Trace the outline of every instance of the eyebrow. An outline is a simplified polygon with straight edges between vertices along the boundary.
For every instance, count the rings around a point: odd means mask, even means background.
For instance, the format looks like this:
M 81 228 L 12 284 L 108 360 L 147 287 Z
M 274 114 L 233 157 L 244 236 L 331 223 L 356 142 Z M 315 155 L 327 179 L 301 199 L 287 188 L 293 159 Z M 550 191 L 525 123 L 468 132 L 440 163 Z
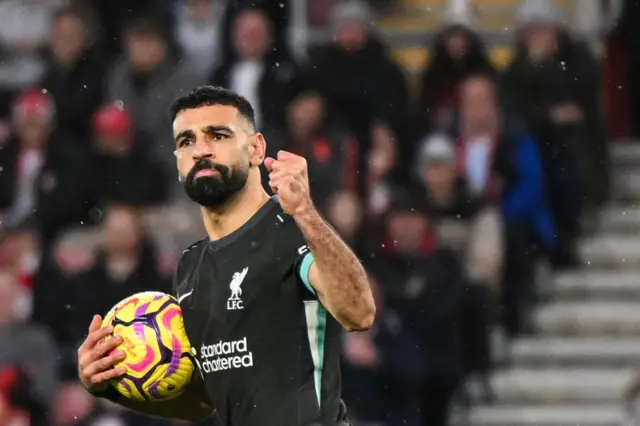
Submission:
M 195 133 L 191 130 L 183 130 L 176 135 L 174 139 L 177 143 L 180 139 L 191 137 L 189 138 L 195 138 Z
M 222 125 L 208 125 L 210 126 L 206 126 L 201 129 L 204 133 L 218 133 L 222 132 L 227 133 L 231 135 L 234 135 L 235 133 L 232 129 L 226 126 Z

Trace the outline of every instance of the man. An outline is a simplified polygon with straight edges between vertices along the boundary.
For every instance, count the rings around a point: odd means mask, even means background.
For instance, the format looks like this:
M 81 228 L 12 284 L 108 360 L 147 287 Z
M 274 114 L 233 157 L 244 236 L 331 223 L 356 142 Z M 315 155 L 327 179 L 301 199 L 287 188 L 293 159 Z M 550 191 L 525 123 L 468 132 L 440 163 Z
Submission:
M 194 379 L 182 397 L 160 404 L 135 403 L 109 391 L 108 381 L 125 373 L 124 367 L 111 368 L 125 356 L 119 350 L 107 355 L 120 344 L 120 337 L 112 337 L 98 344 L 113 331 L 111 326 L 100 328 L 101 316 L 95 316 L 88 337 L 79 350 L 79 377 L 90 392 L 113 400 L 132 409 L 155 415 L 190 420 L 200 420 L 215 410 L 223 424 L 236 426 L 331 425 L 344 422 L 344 408 L 340 401 L 339 346 L 340 335 L 339 324 L 349 331 L 368 329 L 374 320 L 375 306 L 366 274 L 355 255 L 318 214 L 311 201 L 305 159 L 281 150 L 275 158 L 265 158 L 266 143 L 262 134 L 256 132 L 253 108 L 247 100 L 233 92 L 215 87 L 201 87 L 176 101 L 171 109 L 179 177 L 189 197 L 200 205 L 208 236 L 184 251 L 175 276 L 174 291 L 182 307 L 186 327 L 199 364 L 202 381 Z M 263 161 L 269 172 L 269 184 L 279 198 L 270 198 L 262 187 L 259 168 Z M 236 347 L 232 353 L 221 355 L 217 347 Z

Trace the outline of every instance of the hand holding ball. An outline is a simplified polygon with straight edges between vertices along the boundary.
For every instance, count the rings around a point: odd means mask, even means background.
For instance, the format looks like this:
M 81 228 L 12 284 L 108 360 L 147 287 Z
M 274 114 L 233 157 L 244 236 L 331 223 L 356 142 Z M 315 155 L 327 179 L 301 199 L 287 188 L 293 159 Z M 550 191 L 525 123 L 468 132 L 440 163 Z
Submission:
M 182 393 L 191 379 L 195 367 L 195 363 L 191 354 L 191 347 L 184 326 L 181 309 L 176 299 L 169 295 L 157 292 L 144 292 L 128 297 L 116 305 L 105 317 L 101 328 L 95 319 L 87 339 L 79 350 L 80 378 L 89 390 L 99 392 L 106 389 L 105 383 L 110 383 L 119 393 L 128 398 L 140 401 L 148 400 L 155 401 L 168 400 L 176 397 Z

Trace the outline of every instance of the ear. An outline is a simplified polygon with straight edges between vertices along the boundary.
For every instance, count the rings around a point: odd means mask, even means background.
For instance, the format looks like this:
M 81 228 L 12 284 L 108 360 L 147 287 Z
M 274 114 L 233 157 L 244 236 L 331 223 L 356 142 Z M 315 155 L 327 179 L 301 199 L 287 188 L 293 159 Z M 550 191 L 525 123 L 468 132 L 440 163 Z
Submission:
M 256 135 L 250 138 L 249 145 L 250 162 L 251 166 L 256 167 L 263 163 L 266 153 L 266 141 L 262 133 L 257 133 Z

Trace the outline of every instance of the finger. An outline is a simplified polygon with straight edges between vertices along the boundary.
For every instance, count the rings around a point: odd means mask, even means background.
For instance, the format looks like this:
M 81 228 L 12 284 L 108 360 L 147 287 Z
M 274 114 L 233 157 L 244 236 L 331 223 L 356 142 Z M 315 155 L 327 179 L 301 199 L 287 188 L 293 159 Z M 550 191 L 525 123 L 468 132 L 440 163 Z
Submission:
M 102 383 L 118 378 L 126 374 L 127 370 L 125 366 L 117 366 L 119 367 L 109 369 L 96 374 L 92 375 L 90 379 L 92 384 L 96 385 Z
M 284 150 L 280 150 L 277 154 L 277 160 L 280 161 L 284 161 L 289 160 L 293 158 L 298 158 L 299 156 L 290 152 Z
M 97 344 L 101 340 L 113 333 L 113 325 L 108 325 L 108 326 L 100 328 L 89 333 L 89 334 L 83 343 L 78 350 L 79 356 L 84 352 L 92 350 Z M 92 324 L 93 327 L 93 321 Z
M 118 336 L 114 336 L 113 338 L 107 340 L 100 343 L 90 350 L 88 350 L 80 355 L 80 359 L 78 361 L 78 365 L 81 371 L 85 369 L 90 365 L 103 358 L 110 353 L 122 343 L 122 337 Z
M 93 349 L 94 354 L 96 360 L 103 357 L 110 353 L 122 344 L 123 340 L 121 336 L 114 336 L 110 338 L 101 342 Z
M 84 370 L 85 376 L 91 378 L 97 374 L 113 369 L 115 365 L 124 360 L 125 356 L 126 356 L 124 352 L 120 350 L 117 350 L 107 356 L 101 358 L 88 365 Z
M 99 342 L 108 336 L 113 333 L 113 325 L 109 325 L 101 328 L 89 334 L 86 339 L 84 344 L 86 349 L 91 349 L 95 347 Z
M 94 316 L 90 325 L 89 329 L 89 333 L 96 331 L 101 328 L 102 324 L 102 319 L 100 315 L 94 315 Z
M 86 348 L 83 352 L 79 353 L 79 365 L 81 369 L 89 365 L 102 358 L 109 353 L 119 346 L 122 342 L 122 336 L 114 336 L 114 337 L 100 342 L 92 347 Z
M 264 164 L 267 170 L 270 172 L 273 170 L 273 166 L 276 161 L 275 159 L 271 157 L 267 157 L 264 161 Z

